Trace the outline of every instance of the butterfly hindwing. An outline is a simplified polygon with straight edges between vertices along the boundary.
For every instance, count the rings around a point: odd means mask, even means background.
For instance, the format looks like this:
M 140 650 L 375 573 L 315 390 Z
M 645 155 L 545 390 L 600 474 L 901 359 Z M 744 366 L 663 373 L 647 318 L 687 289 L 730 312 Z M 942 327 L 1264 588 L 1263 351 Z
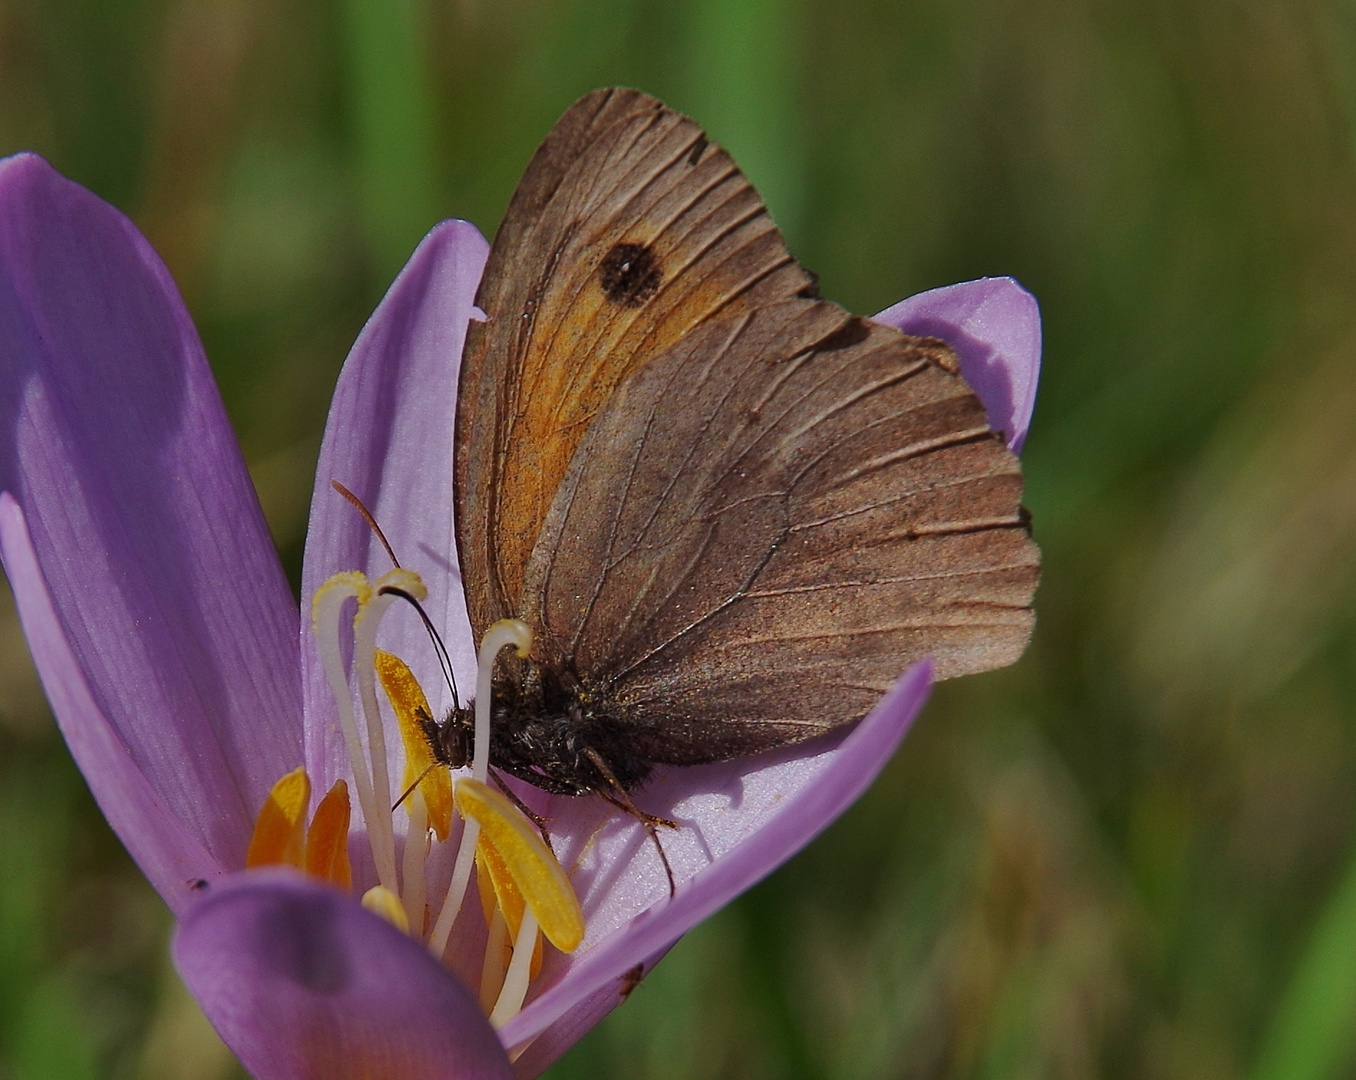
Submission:
M 626 714 L 636 749 L 651 760 L 682 764 L 735 756 L 797 741 L 864 715 L 909 662 L 931 655 L 941 678 L 1001 666 L 1018 657 L 1030 634 L 1039 556 L 1020 506 L 1021 476 L 1017 459 L 988 427 L 983 407 L 958 374 L 947 346 L 852 317 L 826 301 L 796 300 L 709 322 L 624 381 L 598 416 L 574 456 L 527 571 L 522 610 L 539 629 L 538 662 L 579 674 Z

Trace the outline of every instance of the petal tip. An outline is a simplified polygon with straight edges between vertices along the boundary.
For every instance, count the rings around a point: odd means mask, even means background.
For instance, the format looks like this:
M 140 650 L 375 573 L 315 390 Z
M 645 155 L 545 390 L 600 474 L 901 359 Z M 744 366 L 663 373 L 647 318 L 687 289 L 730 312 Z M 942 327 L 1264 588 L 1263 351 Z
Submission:
M 489 242 L 474 223 L 461 218 L 449 218 L 438 222 L 431 228 L 420 243 L 419 248 L 431 245 L 441 248 L 444 244 L 459 248 L 463 247 L 468 255 L 483 253 L 487 257 L 489 250 Z
M 333 1080 L 355 1080 L 372 1076 L 398 1076 L 412 1080 L 470 1076 L 506 1080 L 512 1075 L 504 1049 L 468 991 L 419 944 L 341 893 L 296 874 L 276 869 L 238 873 L 219 883 L 187 912 L 172 941 L 175 966 L 220 1034 L 253 1075 L 288 1080 L 321 1075 Z
M 987 408 L 992 428 L 1005 433 L 1009 447 L 1019 453 L 1026 435 L 1035 401 L 1041 354 L 1041 329 L 1039 305 L 1034 295 L 1010 275 L 982 278 L 933 289 L 901 301 L 875 316 L 877 320 L 907 333 L 943 337 L 957 350 L 963 374 Z
M 21 151 L 0 158 L 0 178 L 7 178 L 13 175 L 21 175 L 26 173 L 45 174 L 55 177 L 61 175 L 39 154 L 32 151 Z

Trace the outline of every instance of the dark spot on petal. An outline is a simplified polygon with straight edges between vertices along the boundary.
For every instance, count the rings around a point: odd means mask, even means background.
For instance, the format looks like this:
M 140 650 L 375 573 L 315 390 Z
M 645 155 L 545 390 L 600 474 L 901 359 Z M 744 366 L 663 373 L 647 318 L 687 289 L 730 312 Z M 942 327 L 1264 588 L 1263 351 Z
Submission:
M 255 928 L 257 940 L 252 943 L 254 951 L 273 974 L 318 994 L 334 994 L 344 989 L 350 981 L 346 944 L 339 933 L 334 905 L 285 896 L 271 909 L 264 912 Z
M 619 992 L 621 1000 L 626 1000 L 635 988 L 639 985 L 645 974 L 644 963 L 636 965 L 624 973 L 620 979 Z
M 663 279 L 660 262 L 650 248 L 638 244 L 618 243 L 607 253 L 599 267 L 599 281 L 605 295 L 611 301 L 624 307 L 639 307 L 656 294 Z

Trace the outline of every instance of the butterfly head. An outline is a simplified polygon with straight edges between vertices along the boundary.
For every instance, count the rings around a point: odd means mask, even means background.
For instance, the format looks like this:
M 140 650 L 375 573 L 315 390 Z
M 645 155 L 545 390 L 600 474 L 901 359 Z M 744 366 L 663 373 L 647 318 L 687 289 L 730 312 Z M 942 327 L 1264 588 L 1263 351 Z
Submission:
M 474 747 L 474 708 L 453 706 L 440 723 L 429 712 L 421 712 L 418 717 L 419 724 L 427 740 L 432 755 L 439 764 L 451 769 L 463 768 L 471 763 Z

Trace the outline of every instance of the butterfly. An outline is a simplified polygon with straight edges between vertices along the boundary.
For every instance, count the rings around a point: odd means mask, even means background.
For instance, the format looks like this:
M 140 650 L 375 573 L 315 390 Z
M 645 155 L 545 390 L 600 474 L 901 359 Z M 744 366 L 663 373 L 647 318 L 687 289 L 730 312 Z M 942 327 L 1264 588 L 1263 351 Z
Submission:
M 657 765 L 697 765 L 797 743 L 861 719 L 909 664 L 930 655 L 941 679 L 1007 665 L 1022 653 L 1031 632 L 1040 556 L 1021 505 L 1021 467 L 962 376 L 952 348 L 854 316 L 819 296 L 815 279 L 792 258 L 759 196 L 728 155 L 691 120 L 635 89 L 605 89 L 588 94 L 566 111 L 532 158 L 498 230 L 476 299 L 488 321 L 471 324 L 462 365 L 455 425 L 455 523 L 469 615 L 477 641 L 496 620 L 518 617 L 533 631 L 530 657 L 501 657 L 493 682 L 490 764 L 543 790 L 566 795 L 600 794 L 625 805 Z M 458 765 L 470 755 L 471 710 L 458 709 L 434 731 Z

